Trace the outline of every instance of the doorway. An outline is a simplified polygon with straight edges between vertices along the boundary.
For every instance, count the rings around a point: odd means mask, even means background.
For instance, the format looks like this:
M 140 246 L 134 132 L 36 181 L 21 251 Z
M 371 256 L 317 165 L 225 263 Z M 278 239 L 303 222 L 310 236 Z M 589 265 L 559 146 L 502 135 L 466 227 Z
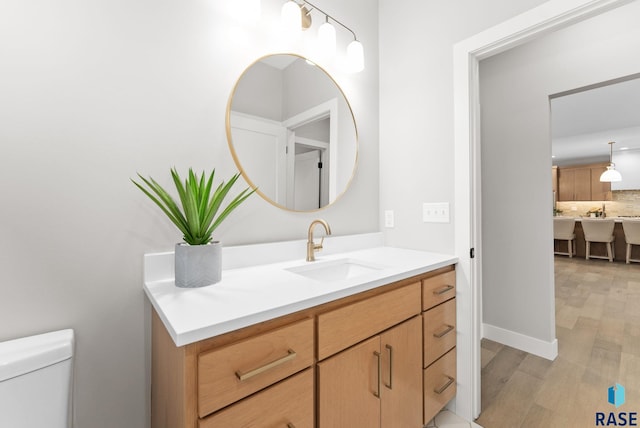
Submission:
M 458 273 L 459 304 L 465 310 L 459 312 L 458 324 L 465 333 L 458 343 L 461 354 L 470 356 L 470 361 L 461 361 L 458 370 L 460 388 L 456 402 L 456 413 L 468 418 L 476 418 L 480 412 L 480 344 L 482 319 L 482 234 L 480 209 L 481 205 L 481 173 L 480 156 L 479 61 L 546 34 L 627 3 L 623 0 L 614 1 L 603 0 L 599 1 L 577 1 L 569 4 L 565 1 L 552 1 L 455 45 L 454 50 L 455 187 L 455 249 L 459 256 Z M 471 249 L 476 248 L 474 259 Z

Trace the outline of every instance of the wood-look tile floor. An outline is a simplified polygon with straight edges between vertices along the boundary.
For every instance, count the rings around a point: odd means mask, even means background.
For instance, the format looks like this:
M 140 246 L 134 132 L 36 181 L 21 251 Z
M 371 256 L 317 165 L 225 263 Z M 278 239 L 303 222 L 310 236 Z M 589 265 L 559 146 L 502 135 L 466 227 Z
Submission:
M 640 412 L 640 264 L 609 263 L 603 260 L 588 260 L 555 256 L 556 331 L 559 353 L 555 360 L 551 361 L 484 339 L 481 346 L 482 370 L 482 412 L 476 422 L 486 428 L 544 427 L 575 428 L 596 427 L 595 412 Z M 606 401 L 608 388 L 617 382 L 626 388 L 626 403 L 617 409 Z

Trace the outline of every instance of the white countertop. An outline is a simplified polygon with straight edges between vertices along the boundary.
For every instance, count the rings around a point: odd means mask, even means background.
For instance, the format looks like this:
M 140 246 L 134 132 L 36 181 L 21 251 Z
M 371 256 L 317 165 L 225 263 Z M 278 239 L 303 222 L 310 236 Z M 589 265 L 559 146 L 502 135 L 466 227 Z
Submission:
M 316 262 L 305 262 L 303 252 L 300 259 L 228 269 L 223 269 L 221 282 L 209 286 L 193 289 L 175 287 L 173 278 L 159 278 L 156 274 L 147 272 L 149 264 L 145 259 L 145 292 L 176 345 L 181 346 L 315 306 L 456 263 L 457 257 L 442 254 L 380 246 L 369 248 L 324 255 L 320 251 L 316 256 Z M 353 278 L 330 281 L 314 280 L 287 270 L 287 268 L 346 258 L 372 264 L 379 268 Z M 168 252 L 160 255 L 166 264 Z M 327 238 L 325 248 L 330 245 Z

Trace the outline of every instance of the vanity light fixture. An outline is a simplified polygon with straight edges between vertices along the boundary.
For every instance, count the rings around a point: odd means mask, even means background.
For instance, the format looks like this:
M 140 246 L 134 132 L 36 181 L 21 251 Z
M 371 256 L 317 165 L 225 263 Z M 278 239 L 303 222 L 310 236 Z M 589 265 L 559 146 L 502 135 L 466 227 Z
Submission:
M 282 25 L 289 30 L 295 30 L 306 29 L 311 26 L 311 11 L 315 9 L 325 16 L 325 21 L 320 27 L 318 31 L 318 38 L 321 51 L 323 55 L 335 56 L 336 46 L 336 31 L 330 20 L 339 25 L 351 33 L 354 39 L 347 47 L 347 53 L 346 58 L 348 70 L 352 72 L 361 72 L 364 68 L 364 49 L 362 44 L 357 38 L 355 32 L 332 16 L 306 0 L 300 0 L 300 3 L 293 0 L 287 0 L 282 7 L 281 14 Z
M 613 145 L 616 142 L 609 142 L 610 148 L 610 162 L 608 166 L 606 171 L 601 174 L 600 179 L 601 182 L 618 182 L 622 180 L 621 174 L 615 169 L 615 165 L 612 161 L 612 155 Z
M 329 57 L 333 57 L 336 53 L 336 32 L 335 27 L 329 22 L 329 18 L 330 17 L 326 16 L 326 21 L 319 27 L 318 32 L 318 39 L 319 45 L 322 55 Z

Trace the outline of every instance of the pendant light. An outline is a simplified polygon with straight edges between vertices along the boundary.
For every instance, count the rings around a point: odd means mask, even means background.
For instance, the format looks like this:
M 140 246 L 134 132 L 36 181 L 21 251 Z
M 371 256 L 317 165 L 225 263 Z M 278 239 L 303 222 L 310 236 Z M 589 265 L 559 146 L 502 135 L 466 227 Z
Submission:
M 601 174 L 600 179 L 601 182 L 618 182 L 622 180 L 621 174 L 615 169 L 615 165 L 612 161 L 612 157 L 613 145 L 616 142 L 609 142 L 610 148 L 610 162 L 608 166 L 606 171 Z

